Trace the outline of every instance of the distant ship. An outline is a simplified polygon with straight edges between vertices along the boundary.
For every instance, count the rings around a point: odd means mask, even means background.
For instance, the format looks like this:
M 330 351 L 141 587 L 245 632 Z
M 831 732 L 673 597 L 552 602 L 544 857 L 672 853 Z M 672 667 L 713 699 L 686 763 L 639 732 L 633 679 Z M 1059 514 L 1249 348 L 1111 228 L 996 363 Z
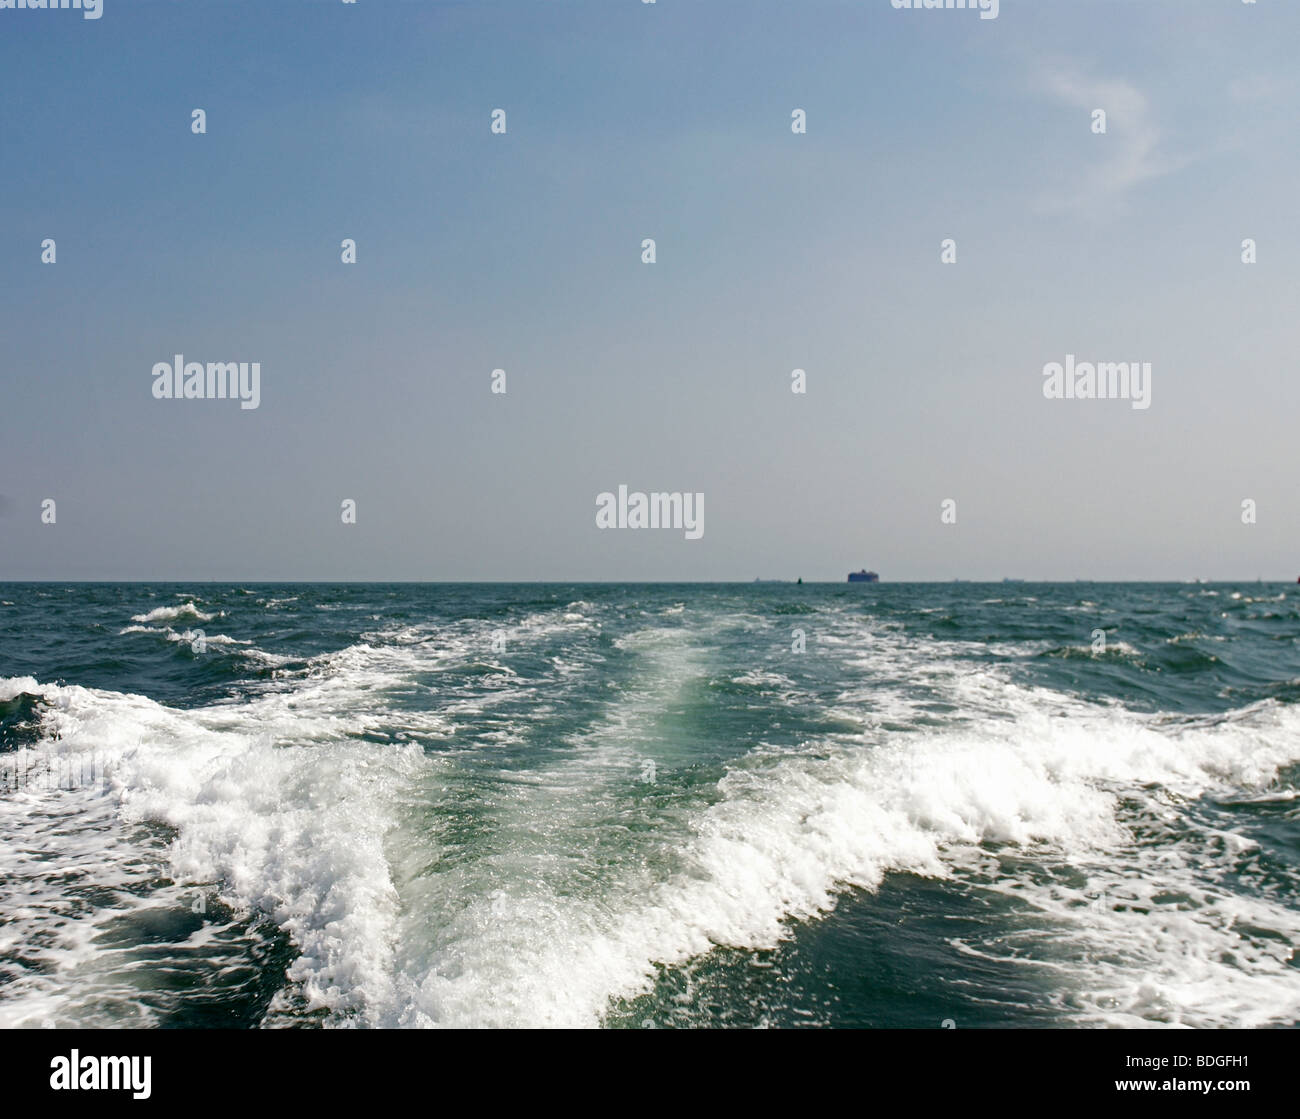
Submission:
M 858 572 L 853 572 L 848 575 L 848 582 L 853 583 L 863 582 L 864 583 L 872 583 L 879 582 L 879 574 L 864 569 Z

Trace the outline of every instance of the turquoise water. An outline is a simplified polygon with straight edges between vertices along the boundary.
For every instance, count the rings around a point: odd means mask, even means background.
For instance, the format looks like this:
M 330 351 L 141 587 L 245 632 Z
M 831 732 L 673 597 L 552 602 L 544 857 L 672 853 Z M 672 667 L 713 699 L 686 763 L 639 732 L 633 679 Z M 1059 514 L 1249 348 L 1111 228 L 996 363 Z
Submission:
M 1300 975 L 1291 947 L 1300 931 L 1300 594 L 1290 585 L 925 584 L 869 585 L 0 585 L 0 1024 L 214 1026 L 789 1026 L 1294 1025 L 1300 1016 Z

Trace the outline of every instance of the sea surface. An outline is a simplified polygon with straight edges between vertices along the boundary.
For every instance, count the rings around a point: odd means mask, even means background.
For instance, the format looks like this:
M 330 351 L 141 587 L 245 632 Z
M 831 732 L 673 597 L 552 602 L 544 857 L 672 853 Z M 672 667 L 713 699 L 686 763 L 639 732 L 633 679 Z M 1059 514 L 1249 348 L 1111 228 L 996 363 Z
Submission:
M 958 584 L 764 585 L 0 584 L 0 1025 L 215 1027 L 1294 1027 L 1300 1011 L 1300 587 L 1278 584 Z

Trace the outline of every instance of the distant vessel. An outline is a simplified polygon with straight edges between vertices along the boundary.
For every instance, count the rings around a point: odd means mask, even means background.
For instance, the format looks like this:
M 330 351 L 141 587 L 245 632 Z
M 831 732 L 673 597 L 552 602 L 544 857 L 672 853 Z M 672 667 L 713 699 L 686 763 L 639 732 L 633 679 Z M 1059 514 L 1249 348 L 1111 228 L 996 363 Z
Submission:
M 879 576 L 877 573 L 864 569 L 858 572 L 853 572 L 848 575 L 848 582 L 853 583 L 861 582 L 868 583 L 872 583 L 879 582 Z

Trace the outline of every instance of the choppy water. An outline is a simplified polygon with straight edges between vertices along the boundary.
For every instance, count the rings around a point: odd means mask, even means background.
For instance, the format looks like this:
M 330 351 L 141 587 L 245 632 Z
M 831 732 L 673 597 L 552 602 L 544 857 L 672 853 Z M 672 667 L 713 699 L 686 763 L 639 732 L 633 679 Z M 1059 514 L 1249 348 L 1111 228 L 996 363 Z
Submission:
M 1294 1025 L 1300 1017 L 1300 974 L 1292 947 L 1300 930 L 1300 593 L 1284 585 L 71 585 L 1 584 L 0 617 L 0 1025 L 753 1026 Z

